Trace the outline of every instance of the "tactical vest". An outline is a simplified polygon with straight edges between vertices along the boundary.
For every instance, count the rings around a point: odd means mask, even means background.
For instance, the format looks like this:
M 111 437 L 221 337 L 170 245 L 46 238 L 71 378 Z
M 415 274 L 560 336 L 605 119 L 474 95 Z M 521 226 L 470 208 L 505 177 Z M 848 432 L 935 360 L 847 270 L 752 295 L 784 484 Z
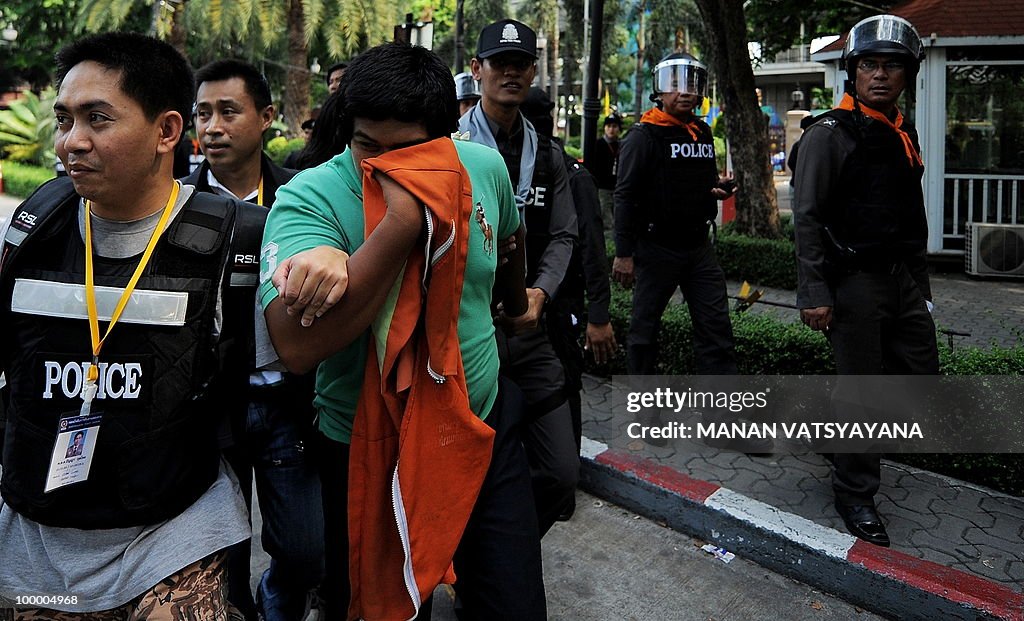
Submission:
M 537 276 L 541 258 L 551 239 L 550 225 L 551 211 L 554 201 L 553 166 L 562 162 L 554 162 L 551 156 L 551 138 L 538 132 L 538 145 L 530 192 L 525 205 L 526 242 L 527 275 L 526 280 L 527 286 L 532 286 Z
M 821 116 L 834 118 L 843 129 L 856 139 L 856 147 L 846 159 L 839 180 L 830 198 L 831 207 L 826 213 L 826 224 L 840 246 L 831 248 L 830 260 L 851 267 L 900 261 L 921 251 L 926 247 L 928 234 L 921 182 L 923 166 L 909 163 L 901 137 L 891 128 L 856 111 L 833 110 Z M 916 131 L 906 124 L 903 129 L 910 135 L 915 148 L 920 152 Z
M 646 178 L 649 182 L 641 191 L 641 199 L 636 203 L 646 227 L 640 233 L 669 248 L 692 248 L 704 243 L 708 236 L 709 221 L 713 221 L 717 214 L 717 201 L 710 193 L 717 180 L 717 168 L 712 134 L 706 124 L 701 123 L 696 142 L 685 127 L 668 127 L 640 123 L 630 131 L 641 131 L 647 139 L 652 156 L 649 160 L 652 169 Z
M 43 492 L 61 419 L 80 410 L 81 392 L 92 355 L 84 306 L 65 317 L 14 291 L 33 280 L 64 296 L 83 295 L 85 251 L 78 228 L 79 198 L 66 178 L 45 185 L 18 209 L 5 239 L 0 277 L 0 312 L 5 324 L 0 355 L 8 379 L 9 405 L 0 491 L 6 503 L 19 513 L 44 525 L 85 529 L 116 528 L 157 523 L 179 514 L 203 495 L 218 475 L 220 455 L 217 433 L 224 412 L 207 398 L 219 370 L 221 340 L 214 332 L 218 297 L 223 287 L 234 281 L 237 286 L 255 286 L 258 265 L 245 265 L 245 271 L 232 271 L 229 255 L 258 257 L 259 237 L 266 211 L 209 194 L 195 193 L 165 231 L 135 289 L 130 306 L 171 292 L 186 295 L 180 322 L 144 313 L 132 321 L 122 318 L 106 340 L 100 357 L 99 392 L 92 404 L 92 413 L 102 413 L 88 480 Z M 94 257 L 95 285 L 123 288 L 137 265 L 139 256 L 123 260 Z M 101 335 L 108 322 L 100 320 Z

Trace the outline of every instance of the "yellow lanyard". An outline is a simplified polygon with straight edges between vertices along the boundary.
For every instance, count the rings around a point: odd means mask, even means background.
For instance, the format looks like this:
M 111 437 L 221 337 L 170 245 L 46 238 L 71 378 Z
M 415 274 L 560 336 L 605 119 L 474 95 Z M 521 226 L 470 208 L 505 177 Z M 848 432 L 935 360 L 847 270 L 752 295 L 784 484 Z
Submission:
M 263 179 L 261 175 L 258 185 L 257 200 L 257 205 L 263 206 Z
M 99 325 L 95 294 L 91 224 L 91 201 L 85 201 L 85 253 L 86 257 L 85 274 L 85 290 L 93 357 L 92 363 L 87 374 L 87 382 L 95 385 L 99 377 L 98 358 L 104 342 L 119 319 L 129 300 L 135 287 L 143 272 L 168 221 L 179 194 L 180 185 L 175 182 L 166 206 L 135 271 L 124 290 L 112 315 L 105 334 L 101 340 L 99 333 Z M 92 395 L 83 390 L 83 399 L 90 401 Z

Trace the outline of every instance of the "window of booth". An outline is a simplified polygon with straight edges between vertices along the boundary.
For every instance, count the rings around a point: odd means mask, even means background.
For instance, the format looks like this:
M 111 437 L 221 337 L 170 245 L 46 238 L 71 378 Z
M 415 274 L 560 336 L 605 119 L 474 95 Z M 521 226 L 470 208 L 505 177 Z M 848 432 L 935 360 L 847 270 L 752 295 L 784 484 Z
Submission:
M 947 66 L 947 119 L 945 157 L 947 173 L 1024 174 L 1024 97 L 1024 64 L 956 64 Z
M 975 222 L 1009 224 L 1024 224 L 1024 97 L 1024 46 L 984 47 L 948 48 L 946 67 L 946 102 L 943 249 L 962 250 L 968 223 Z

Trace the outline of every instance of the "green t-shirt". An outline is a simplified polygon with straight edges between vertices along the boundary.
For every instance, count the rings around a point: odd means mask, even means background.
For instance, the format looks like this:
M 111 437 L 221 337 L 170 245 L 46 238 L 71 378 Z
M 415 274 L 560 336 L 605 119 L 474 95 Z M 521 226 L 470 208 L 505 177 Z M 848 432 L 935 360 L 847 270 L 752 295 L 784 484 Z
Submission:
M 468 254 L 458 320 L 458 332 L 471 410 L 482 418 L 487 416 L 496 398 L 499 363 L 490 308 L 497 258 L 497 241 L 513 234 L 520 225 L 513 192 L 502 158 L 497 151 L 474 143 L 455 141 L 456 149 L 472 183 L 474 212 L 471 216 Z M 346 150 L 326 163 L 300 173 L 279 189 L 264 232 L 259 297 L 264 310 L 278 295 L 269 279 L 279 262 L 298 253 L 322 245 L 334 246 L 352 255 L 364 242 L 364 216 L 362 208 L 362 175 L 356 168 L 350 151 Z M 370 334 L 368 330 L 348 347 L 322 362 L 317 369 L 315 405 L 318 411 L 321 431 L 332 440 L 349 443 L 357 401 L 362 383 Z M 482 225 L 474 213 L 478 205 L 483 209 L 485 221 L 494 229 L 491 242 L 486 241 Z

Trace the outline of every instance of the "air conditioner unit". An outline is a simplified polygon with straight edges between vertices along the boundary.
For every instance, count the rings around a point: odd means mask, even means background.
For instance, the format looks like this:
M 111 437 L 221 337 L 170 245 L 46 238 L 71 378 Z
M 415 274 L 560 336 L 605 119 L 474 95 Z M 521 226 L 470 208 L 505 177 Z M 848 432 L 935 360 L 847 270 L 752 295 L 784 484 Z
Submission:
M 971 275 L 986 276 L 1003 276 L 1024 277 L 1024 225 L 969 223 L 965 242 L 965 254 L 966 272 Z

